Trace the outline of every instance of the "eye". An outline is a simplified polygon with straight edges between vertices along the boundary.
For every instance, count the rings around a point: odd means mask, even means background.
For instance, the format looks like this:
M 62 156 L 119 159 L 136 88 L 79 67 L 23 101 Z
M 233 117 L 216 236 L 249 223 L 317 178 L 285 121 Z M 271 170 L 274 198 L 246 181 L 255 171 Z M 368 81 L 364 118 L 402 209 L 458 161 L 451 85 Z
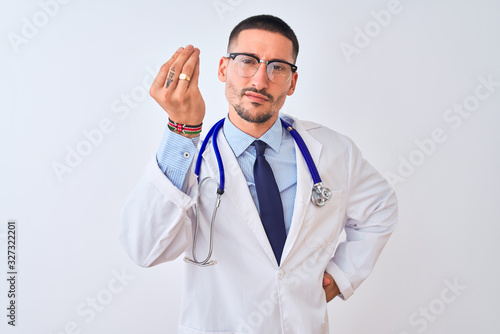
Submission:
M 287 68 L 286 65 L 278 62 L 273 62 L 272 64 L 271 62 L 272 68 L 272 70 L 276 72 L 285 72 Z
M 255 59 L 251 57 L 247 56 L 239 56 L 239 62 L 240 62 L 245 65 L 253 65 L 257 63 Z

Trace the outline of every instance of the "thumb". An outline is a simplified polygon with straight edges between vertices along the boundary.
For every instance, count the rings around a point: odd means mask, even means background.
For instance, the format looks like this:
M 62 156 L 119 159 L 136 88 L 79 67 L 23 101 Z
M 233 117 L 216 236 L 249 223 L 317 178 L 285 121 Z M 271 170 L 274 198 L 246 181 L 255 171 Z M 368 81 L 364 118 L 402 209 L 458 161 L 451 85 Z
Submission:
M 330 279 L 325 276 L 323 278 L 323 286 L 326 286 L 330 284 L 331 283 Z

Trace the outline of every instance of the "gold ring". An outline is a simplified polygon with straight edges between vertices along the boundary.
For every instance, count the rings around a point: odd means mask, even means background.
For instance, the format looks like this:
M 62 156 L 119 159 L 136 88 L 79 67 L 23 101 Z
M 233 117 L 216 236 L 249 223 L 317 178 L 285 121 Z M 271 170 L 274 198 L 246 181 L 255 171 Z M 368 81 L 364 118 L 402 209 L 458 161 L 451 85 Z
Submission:
M 189 76 L 184 73 L 181 73 L 179 77 L 180 80 L 187 80 L 189 82 L 191 79 Z

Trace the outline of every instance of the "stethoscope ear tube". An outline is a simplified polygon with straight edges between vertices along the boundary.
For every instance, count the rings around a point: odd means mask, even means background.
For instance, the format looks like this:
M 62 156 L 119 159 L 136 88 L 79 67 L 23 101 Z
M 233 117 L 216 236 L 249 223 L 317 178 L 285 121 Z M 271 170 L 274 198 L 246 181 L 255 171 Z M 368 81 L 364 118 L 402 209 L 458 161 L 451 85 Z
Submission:
M 306 145 L 302 138 L 293 127 L 282 119 L 280 119 L 283 125 L 289 132 L 292 136 L 296 142 L 306 162 L 311 174 L 314 185 L 322 182 L 314 162 Z
M 219 169 L 220 182 L 219 183 L 218 193 L 222 194 L 224 192 L 225 180 L 224 168 L 218 147 L 217 141 L 216 139 L 218 132 L 223 125 L 225 119 L 221 119 L 211 128 L 207 134 L 206 138 L 212 137 L 212 141 L 215 155 L 216 156 Z M 195 174 L 198 178 L 198 184 L 199 182 L 199 178 L 202 160 L 200 156 L 196 161 L 195 170 Z M 198 154 L 201 156 L 205 150 L 209 140 L 203 140 L 203 141 Z
M 217 134 L 217 132 L 224 123 L 224 118 L 213 125 L 208 132 L 206 138 L 210 138 L 211 137 L 215 134 Z M 199 180 L 200 175 L 201 161 L 203 159 L 198 158 L 197 160 L 196 158 L 196 165 L 194 169 L 194 173 L 198 176 L 198 182 Z M 205 153 L 205 148 L 207 147 L 208 141 L 209 140 L 204 140 L 201 144 L 200 150 L 198 154 L 202 155 L 204 151 Z M 219 162 L 218 160 L 217 163 Z
M 283 125 L 289 132 L 292 136 L 297 144 L 306 162 L 313 180 L 313 186 L 311 198 L 312 203 L 317 207 L 323 207 L 327 201 L 331 199 L 332 193 L 330 189 L 322 185 L 322 181 L 319 175 L 319 173 L 307 147 L 305 143 L 300 135 L 293 127 L 282 119 L 280 119 Z
M 215 155 L 217 160 L 219 171 L 219 180 L 218 195 L 220 192 L 220 196 L 224 191 L 225 183 L 225 174 L 223 165 L 222 160 L 218 146 L 216 138 L 218 133 L 224 122 L 224 119 L 223 119 L 216 124 L 215 129 L 212 136 L 212 141 Z
M 198 158 L 196 162 L 195 169 L 195 173 L 197 176 L 199 182 L 199 176 L 201 165 L 202 159 Z M 212 127 L 209 131 L 207 135 L 207 138 L 210 138 L 213 134 L 218 123 L 225 121 L 223 119 L 216 123 L 216 125 Z M 208 143 L 208 140 L 203 140 L 202 143 L 201 147 L 198 154 L 200 155 L 204 152 L 206 147 Z

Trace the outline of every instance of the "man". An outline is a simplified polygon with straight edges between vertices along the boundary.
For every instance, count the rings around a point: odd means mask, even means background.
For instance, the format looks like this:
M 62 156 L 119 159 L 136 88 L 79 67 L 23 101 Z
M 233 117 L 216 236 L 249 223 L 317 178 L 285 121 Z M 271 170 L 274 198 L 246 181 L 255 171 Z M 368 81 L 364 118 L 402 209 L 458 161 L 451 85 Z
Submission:
M 395 195 L 388 183 L 363 159 L 358 149 L 348 138 L 317 124 L 301 121 L 279 112 L 287 96 L 294 93 L 298 77 L 295 64 L 298 53 L 298 41 L 291 28 L 279 18 L 263 15 L 246 19 L 236 26 L 230 36 L 227 55 L 219 61 L 218 79 L 225 83 L 229 110 L 222 129 L 216 136 L 225 171 L 225 188 L 214 224 L 214 241 L 212 257 L 218 264 L 204 267 L 186 263 L 179 333 L 328 333 L 327 303 L 336 296 L 347 299 L 369 274 L 396 224 L 397 206 Z M 129 255 L 137 264 L 146 267 L 173 260 L 183 253 L 188 257 L 192 257 L 197 218 L 200 222 L 194 252 L 198 261 L 203 261 L 210 248 L 210 227 L 216 191 L 215 181 L 220 182 L 218 165 L 211 145 L 203 152 L 199 181 L 209 178 L 200 189 L 193 171 L 200 129 L 205 113 L 205 104 L 198 88 L 199 66 L 199 50 L 189 45 L 179 49 L 160 70 L 150 90 L 151 95 L 168 114 L 169 124 L 157 154 L 123 208 L 120 240 Z M 331 198 L 323 207 L 316 207 L 311 201 L 313 182 L 305 160 L 289 132 L 282 127 L 280 117 L 292 125 L 302 137 L 309 150 L 324 184 L 332 189 Z M 346 233 L 347 240 L 336 245 L 342 230 Z M 199 211 L 197 215 L 195 204 L 198 198 Z

